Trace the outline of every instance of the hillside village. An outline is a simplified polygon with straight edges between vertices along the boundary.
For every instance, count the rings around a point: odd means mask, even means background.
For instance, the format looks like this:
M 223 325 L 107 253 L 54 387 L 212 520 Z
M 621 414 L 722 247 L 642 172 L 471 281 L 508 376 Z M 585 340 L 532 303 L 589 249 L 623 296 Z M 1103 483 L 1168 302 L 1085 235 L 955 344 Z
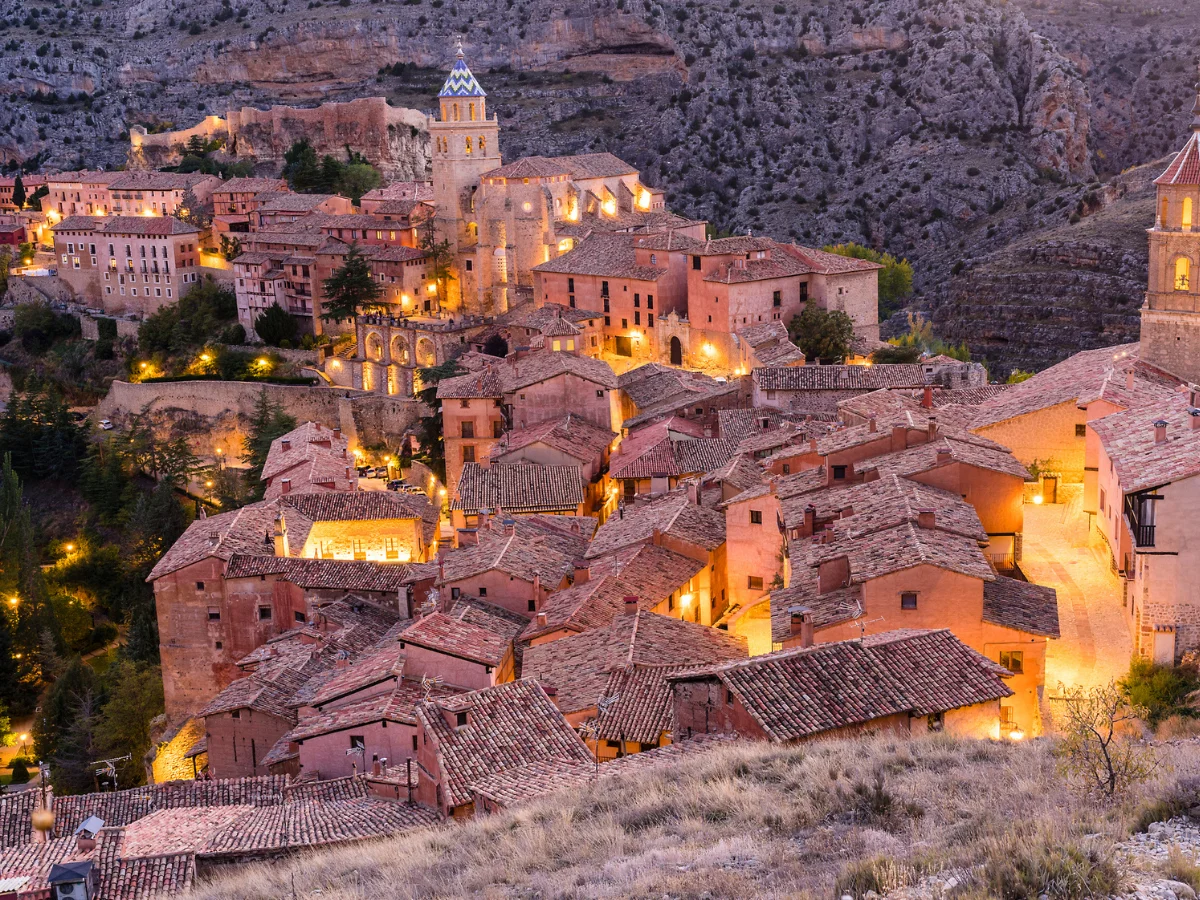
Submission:
M 192 494 L 198 514 L 151 568 L 166 724 L 146 763 L 146 785 L 55 796 L 46 782 L 0 796 L 0 897 L 112 899 L 181 896 L 243 863 L 484 819 L 615 778 L 656 777 L 752 742 L 781 747 L 870 736 L 1015 744 L 1053 733 L 1056 708 L 1126 672 L 1131 657 L 1170 667 L 1200 652 L 1200 586 L 1194 578 L 1200 474 L 1200 243 L 1192 212 L 1200 197 L 1200 95 L 1192 135 L 1159 178 L 1140 342 L 1082 352 L 1028 377 L 995 384 L 981 364 L 936 353 L 903 363 L 879 361 L 879 264 L 757 235 L 713 236 L 611 153 L 503 160 L 497 121 L 460 45 L 431 120 L 430 181 L 396 181 L 351 197 L 292 191 L 286 179 L 144 170 L 54 173 L 22 180 L 21 190 L 44 188 L 39 212 L 14 201 L 15 179 L 0 189 L 11 233 L 33 256 L 10 276 L 20 298 L 48 297 L 119 334 L 210 282 L 231 288 L 247 342 L 280 310 L 303 337 L 304 385 L 253 385 L 302 414 L 269 441 L 252 500 L 234 508 Z M 199 402 L 224 403 L 224 380 L 139 379 L 134 365 L 91 418 L 120 433 L 159 396 L 158 413 L 201 415 Z M 833 359 L 805 355 L 801 317 L 843 323 L 845 350 Z M 236 455 L 214 425 L 192 433 L 192 451 L 218 471 Z M 357 303 L 329 292 L 340 276 L 363 271 L 373 290 Z

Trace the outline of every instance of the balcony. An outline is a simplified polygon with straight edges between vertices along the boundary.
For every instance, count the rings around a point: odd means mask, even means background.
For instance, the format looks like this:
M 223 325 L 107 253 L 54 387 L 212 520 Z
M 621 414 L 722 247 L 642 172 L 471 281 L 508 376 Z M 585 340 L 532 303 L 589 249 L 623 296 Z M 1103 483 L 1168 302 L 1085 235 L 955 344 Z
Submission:
M 1136 548 L 1155 547 L 1155 514 L 1154 501 L 1160 497 L 1152 491 L 1125 496 L 1124 503 L 1125 520 Z

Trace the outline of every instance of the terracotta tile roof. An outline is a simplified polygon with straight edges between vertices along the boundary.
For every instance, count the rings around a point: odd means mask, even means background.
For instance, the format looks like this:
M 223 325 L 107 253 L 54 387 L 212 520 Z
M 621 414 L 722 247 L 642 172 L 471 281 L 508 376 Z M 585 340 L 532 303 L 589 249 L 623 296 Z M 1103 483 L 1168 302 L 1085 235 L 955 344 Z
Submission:
M 862 596 L 862 586 L 857 584 L 822 593 L 818 593 L 818 584 L 815 571 L 811 570 L 793 571 L 792 583 L 786 588 L 772 591 L 769 596 L 772 636 L 773 643 L 783 643 L 791 637 L 791 609 L 798 606 L 807 608 L 812 612 L 814 628 L 819 629 L 856 619 L 863 615 Z
M 977 429 L 1064 403 L 1083 405 L 1097 399 L 1104 399 L 1124 408 L 1153 403 L 1169 395 L 1178 384 L 1178 380 L 1137 359 L 1138 344 L 1128 344 L 1080 352 L 1010 388 L 999 396 L 978 406 L 970 427 Z M 1133 371 L 1132 387 L 1127 373 Z
M 741 329 L 738 333 L 739 338 L 751 348 L 759 364 L 765 367 L 804 364 L 805 358 L 803 352 L 790 341 L 787 329 L 782 322 L 771 321 L 752 325 Z
M 65 837 L 43 843 L 31 843 L 0 850 L 0 879 L 6 880 L 24 877 L 28 879 L 14 895 L 21 898 L 50 897 L 50 891 L 47 879 L 53 866 L 83 858 L 77 853 L 75 837 Z
M 206 717 L 245 708 L 267 715 L 271 715 L 289 722 L 295 722 L 295 714 L 287 705 L 298 683 L 289 690 L 270 683 L 264 683 L 249 675 L 231 683 L 199 711 L 198 715 Z
M 565 419 L 555 419 L 522 429 L 506 432 L 491 450 L 491 458 L 498 460 L 504 456 L 521 450 L 533 444 L 544 444 L 584 463 L 598 462 L 609 445 L 616 437 L 615 433 L 595 426 L 580 417 L 568 414 Z
M 574 563 L 587 548 L 596 520 L 588 517 L 532 515 L 519 517 L 512 521 L 513 534 L 505 534 L 505 524 L 493 520 L 477 531 L 478 544 L 463 546 L 443 554 L 440 559 L 444 569 L 444 583 L 452 583 L 488 571 L 497 570 L 529 582 L 538 574 L 548 587 L 559 582 L 574 570 Z M 571 530 L 574 525 L 579 531 Z
M 774 451 L 782 448 L 801 445 L 807 445 L 811 431 L 804 426 L 783 421 L 777 428 L 763 430 L 748 436 L 736 445 L 736 454 L 754 454 L 765 455 L 767 451 Z
M 1012 695 L 995 664 L 966 647 L 947 630 L 887 633 L 862 641 L 846 641 L 782 651 L 697 672 L 670 677 L 672 681 L 717 678 L 732 693 L 771 740 L 783 742 L 802 739 L 833 730 L 857 726 L 898 714 L 929 715 Z
M 1008 449 L 999 444 L 966 432 L 948 434 L 944 434 L 930 442 L 917 445 L 908 449 L 863 460 L 856 464 L 856 470 L 863 473 L 875 469 L 882 475 L 895 474 L 905 477 L 932 470 L 940 465 L 938 455 L 940 451 L 949 451 L 949 461 L 1013 476 L 1024 481 L 1028 476 L 1028 471 L 1012 454 Z
M 433 201 L 433 187 L 430 182 L 418 181 L 399 181 L 373 189 L 364 194 L 362 199 L 370 201 L 381 200 L 396 200 Z
M 266 192 L 280 192 L 286 190 L 286 183 L 283 179 L 269 178 L 235 177 L 214 188 L 213 194 L 251 193 L 256 194 Z
M 1054 589 L 1003 576 L 998 576 L 995 580 L 984 585 L 984 597 L 983 620 L 1022 632 L 1053 638 L 1060 638 L 1057 596 Z
M 929 433 L 930 423 L 939 428 L 938 417 L 934 411 L 920 409 L 900 411 L 891 416 L 877 419 L 873 431 L 870 423 L 837 428 L 818 440 L 816 450 L 819 455 L 824 456 L 881 441 L 880 448 L 890 448 L 891 433 L 894 428 L 902 427 L 908 430 L 910 441 L 922 440 Z
M 496 368 L 490 367 L 477 371 L 441 380 L 437 385 L 437 399 L 461 399 L 501 397 L 503 393 L 503 387 Z
M 610 153 L 600 152 L 596 153 L 572 155 L 556 158 L 576 179 L 606 178 L 638 173 L 637 169 Z
M 638 264 L 632 236 L 621 233 L 593 232 L 585 236 L 568 252 L 533 267 L 533 272 L 626 279 L 655 283 L 669 273 L 666 267 Z
M 881 389 L 840 400 L 837 405 L 839 412 L 845 412 L 867 419 L 874 415 L 879 420 L 890 419 L 903 412 L 911 412 L 918 415 L 931 413 L 922 406 L 924 389 Z M 956 427 L 967 427 L 975 414 L 974 407 L 999 397 L 1013 386 L 1005 384 L 998 384 L 973 388 L 951 389 L 932 387 L 931 398 L 939 423 Z
M 512 650 L 512 640 L 487 628 L 440 613 L 434 613 L 416 621 L 400 635 L 401 648 L 409 644 L 493 667 L 500 666 Z
M 497 605 L 473 598 L 461 597 L 454 602 L 447 615 L 451 618 L 486 629 L 512 642 L 517 638 L 528 624 L 527 618 Z
M 720 436 L 736 444 L 748 437 L 761 431 L 777 428 L 788 419 L 778 409 L 764 407 L 720 410 L 717 412 Z
M 533 178 L 562 176 L 571 174 L 567 168 L 560 159 L 537 156 L 530 156 L 521 158 L 513 162 L 488 171 L 482 174 L 480 178 Z
M 64 218 L 50 229 L 54 232 L 94 231 L 103 222 L 103 217 L 80 215 L 72 215 Z
M 355 561 L 339 561 L 291 557 L 232 555 L 226 565 L 225 578 L 255 577 L 267 574 L 277 574 L 299 587 L 308 588 L 343 589 L 353 591 L 382 592 L 395 592 L 403 588 L 413 567 L 408 565 Z
M 676 440 L 671 437 L 670 422 L 658 422 L 631 431 L 610 459 L 609 475 L 613 479 L 677 476 L 709 472 L 727 463 L 736 451 L 733 442 L 717 438 L 698 438 L 691 440 Z
M 349 441 L 340 433 L 335 436 L 332 429 L 326 428 L 317 423 L 305 422 L 290 432 L 277 438 L 271 442 L 261 476 L 267 479 L 297 464 L 300 459 L 315 450 L 320 450 L 338 456 L 348 449 Z M 288 449 L 283 449 L 286 442 Z M 353 464 L 348 459 L 346 464 Z
M 531 681 L 517 681 L 474 692 L 418 704 L 417 712 L 422 728 L 435 739 L 440 781 L 448 805 L 454 807 L 472 801 L 473 784 L 498 773 L 539 762 L 594 763 L 590 752 L 540 686 Z M 466 713 L 466 725 L 451 725 L 459 713 Z
M 545 466 L 532 463 L 492 463 L 487 469 L 476 463 L 465 463 L 450 507 L 472 515 L 483 509 L 502 509 L 515 513 L 573 510 L 584 502 L 584 488 L 579 467 L 567 465 L 559 466 Z
M 391 691 L 311 715 L 303 717 L 296 726 L 284 735 L 276 746 L 291 744 L 346 729 L 384 720 L 412 725 L 416 724 L 415 705 L 428 696 L 434 698 L 458 693 L 459 689 L 447 685 L 431 684 L 427 688 L 418 681 L 410 679 L 401 679 Z
M 403 650 L 397 642 L 391 641 L 354 659 L 347 660 L 344 667 L 335 667 L 335 673 L 312 698 L 309 705 L 319 708 L 384 681 L 398 680 L 403 673 L 404 657 Z
M 741 491 L 751 490 L 762 486 L 765 482 L 765 473 L 763 469 L 758 463 L 743 455 L 739 454 L 731 458 L 729 462 L 705 475 L 704 481 L 705 485 L 716 483 L 727 484 Z
M 664 534 L 712 551 L 725 542 L 725 518 L 723 513 L 698 506 L 690 502 L 685 491 L 675 491 L 653 500 L 624 507 L 622 512 L 609 518 L 596 534 L 584 555 L 591 559 L 633 544 L 650 541 L 656 528 Z
M 616 699 L 611 705 L 597 713 L 597 736 L 600 740 L 623 741 L 657 744 L 664 733 L 671 733 L 673 716 L 673 695 L 668 676 L 688 673 L 698 667 L 649 665 L 626 667 L 612 671 L 603 695 Z
M 753 377 L 761 390 L 800 391 L 873 391 L 881 388 L 900 387 L 920 387 L 926 382 L 922 366 L 915 364 L 880 364 L 871 366 L 853 365 L 813 365 L 758 368 L 753 371 Z
M 480 371 L 442 380 L 438 385 L 437 398 L 442 399 L 498 397 L 564 374 L 570 374 L 610 389 L 617 387 L 617 380 L 610 366 L 603 361 L 569 353 L 543 350 L 520 357 L 497 362 Z
M 287 776 L 258 776 L 253 777 L 204 781 L 182 781 L 144 786 L 120 791 L 55 797 L 53 807 L 55 818 L 54 835 L 71 835 L 81 822 L 93 814 L 106 822 L 107 827 L 120 827 L 142 818 L 156 810 L 179 808 L 193 809 L 203 807 L 236 805 L 267 806 L 282 803 Z
M 292 508 L 311 521 L 352 521 L 418 519 L 428 523 L 437 523 L 439 516 L 438 511 L 425 496 L 391 491 L 343 491 L 311 494 L 289 495 L 280 498 L 280 503 L 285 515 L 288 507 Z
M 200 173 L 180 173 L 149 171 L 127 171 L 108 181 L 109 189 L 115 191 L 137 191 L 146 190 L 163 191 L 188 190 L 214 177 Z
M 339 195 L 315 194 L 303 194 L 288 192 L 268 193 L 259 196 L 260 203 L 259 212 L 265 213 L 286 212 L 306 212 L 317 209 L 319 205 Z
M 323 801 L 346 800 L 367 797 L 371 794 L 362 773 L 356 775 L 324 780 L 297 781 L 285 786 L 285 803 L 296 803 L 308 801 Z
M 540 623 L 540 617 L 526 623 L 521 635 L 522 641 L 528 641 L 540 635 L 563 629 L 580 632 L 605 626 L 624 611 L 624 597 L 640 595 L 626 581 L 614 576 L 597 575 L 550 594 L 538 612 L 545 615 L 545 624 Z
M 799 260 L 809 267 L 810 271 L 821 274 L 842 274 L 883 269 L 882 265 L 869 261 L 827 252 L 823 250 L 791 244 L 780 244 L 781 249 Z
M 1182 185 L 1189 186 L 1200 185 L 1200 133 L 1194 132 L 1189 138 L 1182 150 L 1178 152 L 1164 172 L 1155 179 L 1154 185 Z
M 1200 415 L 1190 406 L 1188 393 L 1181 392 L 1166 397 L 1155 403 L 1116 413 L 1089 423 L 1089 427 L 1095 432 L 1118 477 L 1122 492 L 1129 494 L 1165 485 L 1200 474 Z M 1165 438 L 1160 444 L 1156 441 L 1157 423 L 1165 423 Z
M 671 402 L 679 402 L 687 398 L 705 395 L 714 389 L 725 387 L 709 376 L 651 363 L 626 372 L 619 377 L 618 384 L 627 397 L 642 411 Z
M 649 236 L 636 238 L 635 244 L 638 248 L 659 251 L 687 251 L 692 250 L 702 245 L 703 241 L 688 236 L 673 228 L 671 228 Z
M 589 571 L 595 575 L 617 575 L 627 583 L 637 588 L 629 593 L 655 603 L 660 602 L 702 571 L 705 566 L 703 562 L 658 545 L 648 543 L 630 545 L 610 554 L 590 560 Z
M 98 896 L 104 900 L 145 900 L 186 894 L 193 883 L 196 871 L 194 855 L 190 853 L 158 854 L 143 857 L 129 858 L 124 846 L 124 828 L 104 828 L 98 834 L 95 855 L 100 877 Z
M 559 707 L 567 714 L 593 708 L 602 695 L 612 669 L 633 665 L 692 665 L 744 658 L 747 652 L 745 639 L 718 629 L 670 617 L 640 611 L 635 615 L 619 615 L 607 626 L 527 648 L 523 660 L 523 677 L 536 679 L 545 686 L 556 688 Z
M 32 840 L 31 815 L 38 802 L 37 791 L 23 791 L 0 795 L 0 850 L 26 844 Z
M 727 263 L 721 268 L 706 275 L 703 280 L 710 283 L 734 284 L 773 279 L 797 277 L 812 272 L 809 266 L 792 255 L 776 251 L 768 258 L 737 259 Z
M 273 553 L 273 538 L 276 507 L 272 502 L 250 504 L 237 510 L 193 521 L 184 533 L 159 560 L 146 579 L 150 581 L 210 557 L 227 560 L 235 554 L 266 555 Z
M 596 323 L 602 320 L 604 314 L 599 311 L 579 309 L 547 301 L 542 307 L 533 307 L 531 303 L 512 309 L 496 318 L 499 323 L 544 332 L 558 323 L 566 323 L 576 327 L 575 333 L 579 333 L 579 326 L 588 323 Z

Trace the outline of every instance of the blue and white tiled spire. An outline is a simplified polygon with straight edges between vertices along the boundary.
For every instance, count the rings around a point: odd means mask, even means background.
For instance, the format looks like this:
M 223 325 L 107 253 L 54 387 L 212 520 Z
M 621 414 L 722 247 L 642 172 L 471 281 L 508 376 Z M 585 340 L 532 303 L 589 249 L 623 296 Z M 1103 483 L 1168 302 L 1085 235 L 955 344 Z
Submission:
M 461 41 L 459 41 L 456 60 L 446 81 L 438 97 L 486 97 L 485 93 L 465 62 Z

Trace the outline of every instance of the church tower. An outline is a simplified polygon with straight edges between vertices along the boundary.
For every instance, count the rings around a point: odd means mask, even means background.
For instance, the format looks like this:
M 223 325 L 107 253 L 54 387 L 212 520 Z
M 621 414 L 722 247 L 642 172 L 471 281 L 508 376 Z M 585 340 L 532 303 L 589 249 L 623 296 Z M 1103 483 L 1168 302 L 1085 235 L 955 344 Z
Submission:
M 438 241 L 449 240 L 457 261 L 450 307 L 459 307 L 462 296 L 469 296 L 473 288 L 475 274 L 467 269 L 467 260 L 473 257 L 479 231 L 474 216 L 474 196 L 482 174 L 502 165 L 498 142 L 499 123 L 496 116 L 487 117 L 485 92 L 466 64 L 460 41 L 455 62 L 439 96 L 439 117 L 428 122 L 433 151 L 432 172 L 435 212 L 434 225 Z
M 1148 287 L 1141 313 L 1140 357 L 1192 382 L 1200 382 L 1200 230 L 1196 218 L 1200 213 L 1200 87 L 1198 83 L 1191 137 L 1163 174 L 1154 181 L 1157 187 L 1156 221 L 1149 233 L 1149 270 Z

